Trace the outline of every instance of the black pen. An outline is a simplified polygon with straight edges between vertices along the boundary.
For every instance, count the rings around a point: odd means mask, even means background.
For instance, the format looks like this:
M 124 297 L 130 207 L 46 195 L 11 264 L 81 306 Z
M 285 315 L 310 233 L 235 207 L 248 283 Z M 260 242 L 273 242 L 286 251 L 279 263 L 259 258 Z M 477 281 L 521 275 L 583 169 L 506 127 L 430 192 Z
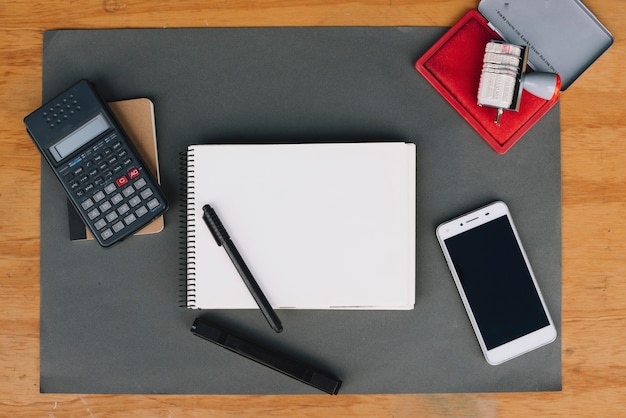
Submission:
M 204 318 L 197 318 L 192 325 L 191 332 L 195 335 L 233 352 L 286 375 L 301 382 L 333 395 L 337 394 L 342 384 L 341 380 L 334 375 L 288 354 L 267 346 L 263 345 L 256 341 L 233 332 Z
M 203 218 L 218 245 L 223 247 L 240 275 L 263 314 L 275 332 L 280 333 L 283 329 L 281 322 L 277 315 L 268 301 L 230 238 L 228 233 L 213 208 L 208 204 L 203 206 Z

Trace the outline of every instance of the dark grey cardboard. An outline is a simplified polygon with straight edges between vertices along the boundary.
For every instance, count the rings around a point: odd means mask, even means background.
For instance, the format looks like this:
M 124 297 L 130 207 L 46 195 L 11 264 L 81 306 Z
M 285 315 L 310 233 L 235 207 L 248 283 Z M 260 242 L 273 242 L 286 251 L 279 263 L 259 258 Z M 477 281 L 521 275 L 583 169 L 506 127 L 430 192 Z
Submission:
M 165 229 L 159 234 L 133 237 L 107 250 L 92 242 L 73 242 L 69 240 L 65 197 L 48 167 L 42 164 L 41 195 L 41 391 L 79 393 L 300 394 L 321 392 L 193 336 L 189 330 L 195 317 L 203 315 L 336 374 L 344 383 L 340 393 L 418 393 L 514 391 L 552 391 L 561 389 L 561 217 L 560 137 L 558 106 L 541 119 L 507 155 L 497 155 L 413 68 L 414 61 L 445 32 L 446 28 L 386 27 L 318 28 L 246 28 L 63 30 L 45 32 L 43 56 L 43 100 L 49 99 L 79 79 L 91 79 L 107 101 L 147 96 L 154 102 L 162 183 L 172 207 L 165 216 Z M 180 239 L 179 153 L 192 143 L 251 142 L 356 141 L 406 140 L 417 143 L 418 169 L 416 306 L 413 311 L 278 311 L 284 326 L 283 334 L 274 334 L 259 311 L 194 311 L 179 307 Z M 494 368 L 485 362 L 435 237 L 435 227 L 443 221 L 498 198 L 508 203 L 559 334 L 556 342 Z

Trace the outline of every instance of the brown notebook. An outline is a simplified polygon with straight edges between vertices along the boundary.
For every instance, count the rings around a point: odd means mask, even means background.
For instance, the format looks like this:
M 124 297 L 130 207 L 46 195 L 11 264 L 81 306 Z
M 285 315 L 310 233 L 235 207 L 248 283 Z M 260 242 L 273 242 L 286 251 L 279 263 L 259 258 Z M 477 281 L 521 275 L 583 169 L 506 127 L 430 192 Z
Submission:
M 148 168 L 160 184 L 156 136 L 153 102 L 146 98 L 133 99 L 109 103 L 110 108 L 143 159 Z M 68 201 L 68 210 L 70 229 L 70 240 L 78 240 L 93 239 L 93 237 L 82 221 L 72 205 Z M 163 216 L 157 218 L 151 223 L 136 233 L 136 235 L 158 233 L 164 228 Z

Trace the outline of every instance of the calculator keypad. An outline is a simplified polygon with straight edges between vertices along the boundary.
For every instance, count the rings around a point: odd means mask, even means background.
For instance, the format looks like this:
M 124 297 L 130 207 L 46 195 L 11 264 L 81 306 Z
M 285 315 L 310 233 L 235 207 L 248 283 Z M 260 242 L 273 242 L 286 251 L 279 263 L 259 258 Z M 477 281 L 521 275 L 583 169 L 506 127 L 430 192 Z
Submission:
M 139 166 L 139 162 L 132 158 L 131 154 L 121 141 L 117 140 L 117 135 L 113 133 L 69 163 L 64 175 L 64 179 L 95 229 L 94 233 L 98 234 L 103 241 L 109 240 L 119 233 L 124 233 L 127 228 L 134 228 L 140 220 L 151 212 L 163 206 L 165 202 L 161 200 L 150 185 Z

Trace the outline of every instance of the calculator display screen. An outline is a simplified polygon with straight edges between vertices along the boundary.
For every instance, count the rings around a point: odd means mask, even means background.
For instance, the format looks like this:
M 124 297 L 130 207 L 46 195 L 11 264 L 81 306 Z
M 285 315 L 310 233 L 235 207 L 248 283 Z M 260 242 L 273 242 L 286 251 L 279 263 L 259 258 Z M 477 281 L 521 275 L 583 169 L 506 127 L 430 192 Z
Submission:
M 99 114 L 77 129 L 59 141 L 49 148 L 50 151 L 58 163 L 60 161 L 102 133 L 108 130 L 111 126 L 103 115 L 104 114 Z

